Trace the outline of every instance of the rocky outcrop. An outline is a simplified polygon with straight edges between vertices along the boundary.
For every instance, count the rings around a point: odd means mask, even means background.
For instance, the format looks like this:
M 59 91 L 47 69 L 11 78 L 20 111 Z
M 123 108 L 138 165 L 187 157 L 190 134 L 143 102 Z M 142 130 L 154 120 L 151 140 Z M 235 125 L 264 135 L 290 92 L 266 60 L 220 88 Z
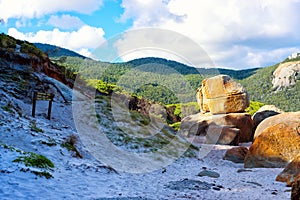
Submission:
M 298 75 L 300 71 L 300 61 L 297 61 L 293 62 L 289 62 L 280 64 L 276 70 L 274 71 L 273 76 L 274 76 L 272 82 L 274 90 L 275 89 L 280 90 L 280 89 L 294 85 L 295 85 L 297 78 Z
M 249 151 L 247 147 L 241 146 L 242 147 L 237 147 L 230 149 L 227 150 L 223 158 L 224 160 L 228 160 L 233 162 L 236 163 L 244 163 L 244 160 L 247 153 Z
M 287 122 L 277 123 L 263 130 L 259 136 L 257 136 L 250 148 L 246 156 L 244 166 L 247 168 L 255 168 L 259 167 L 272 168 L 279 168 L 284 167 L 297 156 L 300 152 L 300 142 L 299 125 L 299 121 L 297 122 Z M 276 117 L 280 115 L 276 115 Z
M 294 184 L 295 180 L 295 179 L 298 175 L 300 178 L 300 154 L 297 154 L 299 155 L 295 157 L 292 162 L 290 162 L 280 174 L 276 177 L 276 181 L 285 182 L 286 182 L 287 186 L 292 186 Z
M 300 119 L 300 112 L 285 112 L 287 113 L 282 113 L 268 118 L 262 121 L 257 127 L 254 134 L 254 138 L 256 138 L 266 129 L 277 124 L 282 123 L 288 123 L 292 122 L 299 123 Z
M 295 181 L 296 182 L 292 185 L 291 200 L 299 200 L 300 198 L 300 176 L 298 176 Z
M 249 105 L 249 98 L 245 90 L 242 85 L 232 80 L 229 76 L 225 75 L 221 75 L 210 78 L 202 80 L 202 87 L 197 90 L 197 101 L 199 105 L 202 112 L 209 112 L 213 114 L 221 114 L 228 113 L 243 112 Z
M 252 141 L 253 137 L 253 127 L 254 125 L 250 115 L 245 113 L 233 113 L 214 115 L 210 113 L 200 113 L 193 115 L 189 116 L 183 119 L 181 123 L 180 130 L 183 135 L 191 140 L 197 141 L 202 143 L 221 144 L 229 144 L 236 145 L 239 143 Z
M 238 145 L 239 143 L 252 141 L 253 137 L 253 130 L 254 124 L 250 115 L 242 112 L 249 106 L 249 101 L 248 96 L 242 85 L 234 81 L 228 75 L 221 75 L 202 80 L 202 87 L 197 90 L 197 101 L 200 107 L 201 113 L 189 116 L 182 120 L 180 128 L 181 134 L 185 136 L 187 139 L 196 143 L 220 144 L 227 145 Z
M 51 62 L 49 58 L 47 57 L 40 57 L 35 55 L 31 55 L 24 53 L 15 52 L 7 51 L 4 49 L 0 49 L 0 58 L 9 62 L 13 62 L 16 64 L 31 66 L 34 71 L 37 72 L 41 72 L 48 76 L 57 80 L 61 82 L 70 87 L 73 87 L 73 80 L 71 80 L 67 78 L 62 70 L 63 67 L 57 65 Z
M 267 105 L 263 106 L 254 114 L 252 118 L 253 118 L 254 124 L 256 128 L 261 122 L 267 118 L 284 112 L 273 105 Z

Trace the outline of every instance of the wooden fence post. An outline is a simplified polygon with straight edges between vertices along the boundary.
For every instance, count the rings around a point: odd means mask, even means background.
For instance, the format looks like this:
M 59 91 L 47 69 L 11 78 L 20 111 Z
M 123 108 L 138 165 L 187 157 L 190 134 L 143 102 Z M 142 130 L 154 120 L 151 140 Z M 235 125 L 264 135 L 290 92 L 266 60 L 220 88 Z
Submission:
M 33 103 L 32 112 L 32 116 L 35 117 L 36 105 L 37 92 L 34 92 L 33 99 Z
M 51 118 L 51 115 L 52 103 L 54 96 L 54 94 L 50 94 L 49 103 L 48 109 L 48 113 L 47 117 L 50 121 Z

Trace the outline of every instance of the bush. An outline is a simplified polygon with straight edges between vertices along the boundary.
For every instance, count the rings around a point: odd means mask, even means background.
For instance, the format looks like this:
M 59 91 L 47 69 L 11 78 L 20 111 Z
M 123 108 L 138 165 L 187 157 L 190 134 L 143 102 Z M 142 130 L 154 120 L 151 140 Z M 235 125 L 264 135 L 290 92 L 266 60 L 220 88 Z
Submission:
M 246 112 L 250 114 L 250 115 L 254 115 L 261 107 L 265 105 L 265 104 L 260 102 L 250 101 L 250 105 L 246 110 Z
M 21 156 L 14 160 L 12 161 L 15 162 L 22 162 L 26 165 L 25 166 L 31 167 L 46 168 L 54 168 L 54 164 L 49 159 L 42 155 L 33 153 L 27 153 L 29 154 L 25 156 Z
M 181 128 L 180 127 L 181 122 L 177 122 L 169 125 L 175 130 L 177 131 Z
M 23 42 L 21 45 L 21 52 L 24 53 L 28 54 L 32 56 L 36 56 L 42 59 L 46 57 L 47 57 L 45 53 L 44 53 L 34 45 L 30 43 L 26 42 Z
M 64 143 L 61 144 L 61 146 L 66 148 L 70 151 L 72 151 L 76 154 L 75 155 L 74 157 L 79 158 L 83 158 L 83 157 L 79 151 L 77 150 L 76 145 L 78 141 L 77 137 L 73 134 L 69 136 Z
M 16 40 L 14 38 L 4 34 L 3 32 L 0 36 L 0 46 L 1 48 L 10 49 L 15 49 L 16 47 Z
M 44 130 L 40 128 L 38 128 L 35 121 L 31 121 L 30 125 L 29 126 L 29 127 L 31 130 L 32 131 L 39 133 L 39 132 L 42 133 L 44 132 Z
M 166 105 L 167 108 L 170 107 L 174 106 L 175 108 L 174 113 L 173 113 L 176 117 L 180 117 L 181 119 L 186 116 L 198 113 L 200 110 L 200 108 L 197 102 L 191 102 L 187 103 L 177 104 L 172 104 Z

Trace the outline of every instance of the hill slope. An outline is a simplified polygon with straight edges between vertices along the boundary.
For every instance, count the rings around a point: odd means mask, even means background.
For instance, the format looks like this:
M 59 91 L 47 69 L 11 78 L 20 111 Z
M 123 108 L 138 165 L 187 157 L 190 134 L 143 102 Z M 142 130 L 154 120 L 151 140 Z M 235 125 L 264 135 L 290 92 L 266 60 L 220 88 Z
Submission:
M 44 52 L 50 57 L 57 57 L 68 56 L 75 57 L 86 58 L 86 57 L 79 54 L 73 51 L 67 49 L 52 45 L 48 44 L 37 43 L 33 43 L 36 47 L 40 49 Z
M 197 69 L 177 62 L 159 58 L 142 58 L 123 63 L 107 63 L 88 59 L 76 53 L 53 45 L 37 44 L 45 51 L 56 57 L 54 61 L 61 66 L 65 66 L 69 71 L 84 74 L 86 79 L 97 79 L 109 84 L 120 85 L 126 88 L 132 88 L 134 84 L 140 87 L 132 94 L 146 98 L 153 101 L 161 102 L 165 104 L 171 104 L 181 102 L 186 102 L 195 101 L 194 93 L 185 94 L 183 91 L 195 90 L 201 85 L 201 81 L 206 77 L 213 76 L 219 74 L 226 74 L 241 82 L 246 88 L 250 95 L 250 99 L 254 101 L 259 101 L 268 104 L 273 104 L 286 111 L 296 111 L 300 110 L 298 99 L 300 95 L 300 83 L 298 80 L 295 85 L 278 91 L 273 91 L 272 86 L 273 73 L 280 64 L 260 69 L 236 70 L 219 69 L 221 68 L 211 69 Z M 134 68 L 142 68 L 139 66 L 147 66 L 147 70 L 144 69 L 139 71 L 139 77 L 128 77 L 128 74 L 132 73 Z M 144 85 L 131 81 L 135 79 L 142 80 L 148 80 Z M 178 81 L 178 75 L 182 75 L 186 81 L 186 85 Z M 174 70 L 171 74 L 162 68 L 168 68 Z M 288 59 L 282 62 L 296 61 Z M 127 73 L 127 78 L 121 78 Z M 70 73 L 67 76 L 74 78 Z
M 266 104 L 272 104 L 285 111 L 299 111 L 300 109 L 299 99 L 300 95 L 300 80 L 296 81 L 296 84 L 290 87 L 287 87 L 280 90 L 274 90 L 272 82 L 273 78 L 273 72 L 278 68 L 279 64 L 267 67 L 257 70 L 256 73 L 251 76 L 239 81 L 245 87 L 249 94 L 251 100 L 256 101 L 262 102 Z

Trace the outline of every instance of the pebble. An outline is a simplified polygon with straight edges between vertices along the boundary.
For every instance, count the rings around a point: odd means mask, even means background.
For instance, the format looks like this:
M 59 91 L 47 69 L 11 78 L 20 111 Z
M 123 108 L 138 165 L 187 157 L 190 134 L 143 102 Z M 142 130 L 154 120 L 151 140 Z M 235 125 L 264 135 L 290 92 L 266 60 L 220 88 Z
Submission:
M 199 171 L 198 176 L 202 177 L 205 176 L 207 176 L 213 178 L 219 178 L 220 176 L 220 174 L 216 172 L 207 170 L 204 170 L 200 172 Z

